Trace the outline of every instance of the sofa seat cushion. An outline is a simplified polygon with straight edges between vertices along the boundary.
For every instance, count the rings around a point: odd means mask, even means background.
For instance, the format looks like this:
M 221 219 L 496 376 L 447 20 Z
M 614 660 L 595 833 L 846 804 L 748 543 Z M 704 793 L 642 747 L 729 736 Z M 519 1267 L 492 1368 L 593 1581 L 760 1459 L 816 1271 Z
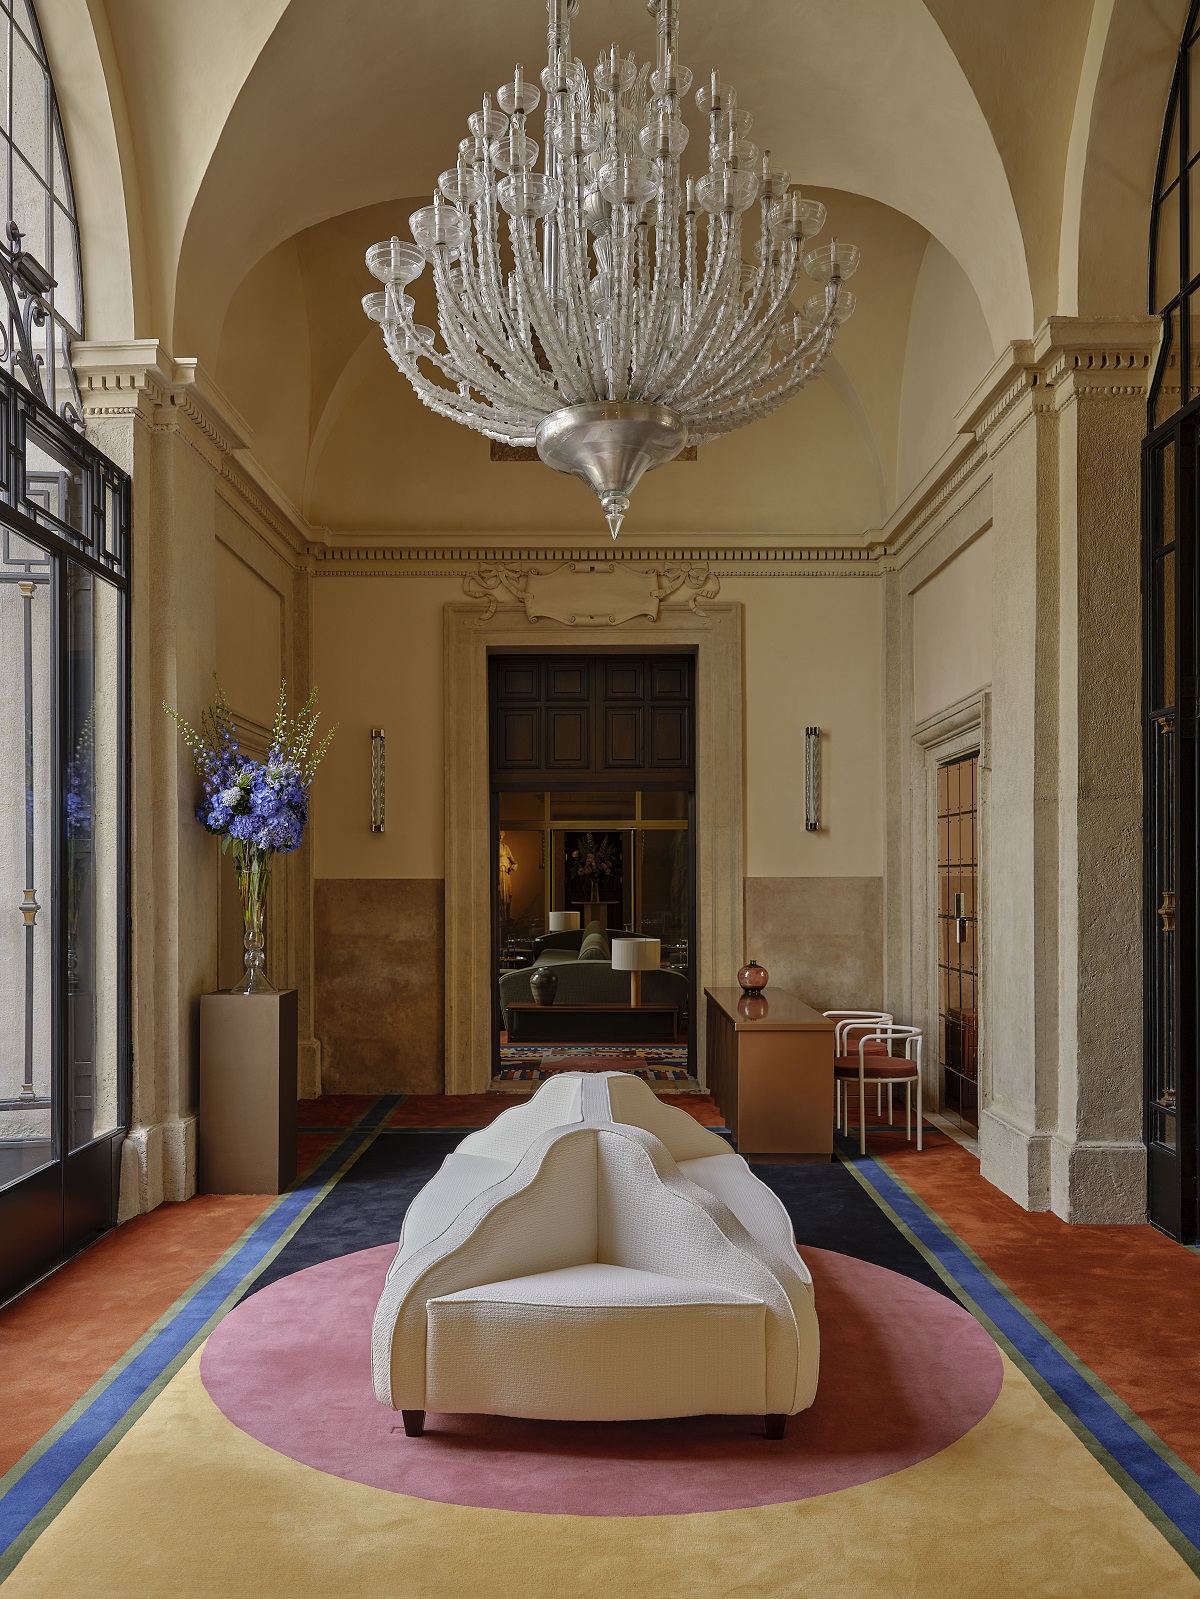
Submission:
M 541 951 L 533 965 L 544 966 L 576 963 L 579 958 L 579 950 L 575 949 L 550 947 Z
M 430 1305 L 468 1304 L 537 1305 L 565 1308 L 645 1307 L 705 1304 L 762 1306 L 761 1299 L 715 1284 L 595 1261 L 473 1287 L 430 1301 Z
M 863 1062 L 863 1074 L 866 1080 L 899 1080 L 918 1076 L 916 1061 L 899 1057 L 867 1055 Z M 860 1068 L 859 1055 L 835 1057 L 835 1078 L 858 1080 Z
M 586 1263 L 469 1288 L 428 1301 L 426 1405 L 432 1411 L 481 1412 L 556 1420 L 629 1420 L 693 1414 L 755 1414 L 764 1411 L 766 1386 L 766 1308 L 761 1300 L 715 1284 L 600 1263 Z

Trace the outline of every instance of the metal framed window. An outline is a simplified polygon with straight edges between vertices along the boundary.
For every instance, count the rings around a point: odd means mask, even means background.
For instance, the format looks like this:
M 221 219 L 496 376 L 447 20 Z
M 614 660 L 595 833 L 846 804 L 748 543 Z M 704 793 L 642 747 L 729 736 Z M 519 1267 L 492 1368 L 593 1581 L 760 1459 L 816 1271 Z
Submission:
M 85 439 L 69 344 L 84 329 L 79 249 L 67 155 L 49 70 L 31 0 L 0 0 L 0 173 L 9 224 L 0 245 L 0 766 L 13 777 L 0 791 L 0 1085 L 0 1302 L 115 1224 L 120 1147 L 130 1116 L 129 720 L 130 490 L 128 478 Z
M 1168 102 L 1156 173 L 1148 265 L 1148 308 L 1163 319 L 1163 338 L 1150 391 L 1142 461 L 1143 743 L 1144 1134 L 1148 1152 L 1148 1214 L 1154 1224 L 1189 1243 L 1200 1235 L 1197 1021 L 1200 1017 L 1196 982 L 1198 786 L 1197 711 L 1200 706 L 1200 603 L 1196 573 L 1198 436 L 1200 417 L 1200 0 L 1193 0 L 1182 36 Z

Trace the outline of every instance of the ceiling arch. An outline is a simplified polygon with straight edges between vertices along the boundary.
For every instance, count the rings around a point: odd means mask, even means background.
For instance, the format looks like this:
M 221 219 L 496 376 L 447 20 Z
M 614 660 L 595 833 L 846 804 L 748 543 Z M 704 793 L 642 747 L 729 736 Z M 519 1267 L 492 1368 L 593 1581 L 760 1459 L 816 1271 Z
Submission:
M 1060 296 L 1063 313 L 1088 317 L 1145 315 L 1150 211 L 1163 118 L 1189 0 L 1098 0 L 1081 81 L 1065 184 Z
M 247 71 L 213 149 L 180 238 L 173 327 L 175 347 L 213 362 L 228 301 L 252 264 L 284 239 L 329 216 L 407 194 L 428 192 L 462 136 L 464 118 L 484 89 L 493 89 L 515 55 L 536 63 L 544 52 L 542 7 L 533 0 L 494 0 L 450 39 L 441 0 L 357 0 L 353 7 L 330 6 L 327 0 L 290 0 Z M 921 0 L 844 0 L 836 7 L 785 0 L 759 0 L 749 30 L 742 9 L 695 0 L 683 8 L 683 54 L 701 71 L 716 61 L 757 116 L 755 134 L 801 182 L 869 196 L 915 219 L 958 259 L 978 295 L 995 344 L 1032 333 L 1032 302 L 1020 228 L 1005 170 L 983 113 L 949 44 Z M 585 0 L 575 34 L 576 48 L 589 57 L 612 35 L 645 52 L 651 40 L 642 0 Z

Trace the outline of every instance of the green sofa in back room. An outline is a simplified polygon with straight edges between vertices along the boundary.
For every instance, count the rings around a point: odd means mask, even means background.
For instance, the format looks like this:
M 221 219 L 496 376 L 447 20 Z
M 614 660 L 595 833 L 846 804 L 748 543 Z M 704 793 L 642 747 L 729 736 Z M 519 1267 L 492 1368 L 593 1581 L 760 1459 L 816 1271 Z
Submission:
M 503 1027 L 508 1028 L 507 1005 L 532 1001 L 531 976 L 540 967 L 552 966 L 558 981 L 555 1004 L 629 1004 L 630 973 L 612 969 L 609 936 L 599 921 L 592 921 L 580 932 L 549 934 L 535 941 L 535 962 L 529 967 L 500 973 L 499 988 Z M 643 1004 L 670 1004 L 677 1007 L 682 1017 L 688 1011 L 689 985 L 686 975 L 671 970 L 656 970 L 643 973 L 642 994 Z M 603 1022 L 598 1023 L 597 1032 L 602 1034 Z M 601 1035 L 594 1041 L 606 1042 Z

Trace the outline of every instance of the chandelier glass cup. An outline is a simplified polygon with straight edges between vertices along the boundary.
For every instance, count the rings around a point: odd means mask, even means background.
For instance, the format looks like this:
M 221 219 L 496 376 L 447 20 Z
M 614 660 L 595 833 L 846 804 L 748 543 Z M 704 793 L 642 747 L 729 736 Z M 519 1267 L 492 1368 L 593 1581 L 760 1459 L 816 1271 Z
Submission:
M 826 206 L 805 196 L 748 136 L 753 120 L 717 70 L 702 78 L 694 98 L 706 138 L 691 138 L 683 110 L 694 77 L 679 59 L 679 0 L 647 0 L 657 28 L 656 60 L 639 65 L 613 43 L 590 73 L 572 53 L 570 31 L 579 0 L 548 0 L 548 60 L 537 84 L 521 68 L 471 115 L 453 167 L 441 174 L 432 201 L 409 218 L 413 244 L 395 237 L 370 247 L 366 267 L 385 287 L 363 298 L 364 311 L 381 326 L 388 353 L 427 408 L 504 444 L 535 447 L 548 466 L 581 477 L 598 496 L 615 539 L 639 478 L 680 452 L 768 416 L 820 374 L 855 298 L 842 286 L 858 267 L 859 250 L 837 239 L 822 247 L 812 242 L 825 226 Z M 430 267 L 437 307 L 436 330 L 414 323 L 415 301 L 404 289 Z M 688 151 L 699 154 L 697 173 L 684 178 L 682 164 Z M 528 123 L 540 105 L 544 121 L 540 145 Z M 799 316 L 792 296 L 817 284 Z M 757 208 L 757 239 L 745 220 Z

